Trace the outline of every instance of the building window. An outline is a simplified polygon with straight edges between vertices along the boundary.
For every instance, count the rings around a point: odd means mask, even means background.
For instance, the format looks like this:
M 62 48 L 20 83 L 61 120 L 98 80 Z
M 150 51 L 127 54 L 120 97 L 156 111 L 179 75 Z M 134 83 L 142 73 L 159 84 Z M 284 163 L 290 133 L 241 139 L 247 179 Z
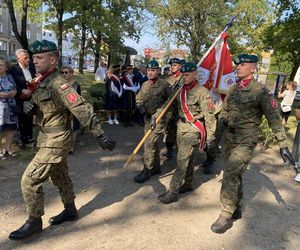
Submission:
M 31 32 L 29 31 L 27 31 L 27 38 L 30 39 L 31 37 Z
M 7 47 L 7 42 L 5 41 L 1 41 L 0 39 L 0 50 L 5 51 L 6 51 Z

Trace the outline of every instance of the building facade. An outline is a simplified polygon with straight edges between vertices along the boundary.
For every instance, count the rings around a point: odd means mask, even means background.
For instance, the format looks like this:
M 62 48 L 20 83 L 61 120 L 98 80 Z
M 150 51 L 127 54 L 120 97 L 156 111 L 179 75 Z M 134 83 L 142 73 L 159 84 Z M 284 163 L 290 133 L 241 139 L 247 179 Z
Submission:
M 15 51 L 21 47 L 16 38 L 13 31 L 12 32 L 12 27 L 9 12 L 6 6 L 2 2 L 2 0 L 0 0 L 0 57 L 4 57 L 7 61 L 16 62 Z M 28 42 L 30 43 L 36 40 L 40 40 L 42 37 L 42 29 L 40 24 L 35 23 L 31 23 L 28 18 L 27 27 L 27 34 Z M 17 13 L 16 14 L 16 18 L 19 32 L 20 32 L 21 23 Z M 41 7 L 38 11 L 42 11 Z

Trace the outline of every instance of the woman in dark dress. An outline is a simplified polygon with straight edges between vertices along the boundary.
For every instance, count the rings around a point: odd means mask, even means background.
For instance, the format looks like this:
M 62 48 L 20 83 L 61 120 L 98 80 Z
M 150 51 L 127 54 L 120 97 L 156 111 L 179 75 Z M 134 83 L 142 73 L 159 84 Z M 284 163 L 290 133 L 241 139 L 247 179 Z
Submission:
M 119 124 L 118 117 L 118 112 L 121 106 L 121 99 L 123 91 L 122 84 L 120 80 L 120 65 L 114 65 L 109 69 L 107 73 L 107 77 L 105 81 L 106 86 L 105 99 L 105 108 L 108 112 L 108 118 L 107 123 L 111 125 L 115 124 Z
M 124 124 L 122 124 L 126 127 L 131 126 L 134 126 L 130 123 L 130 119 L 132 118 L 135 108 L 135 99 L 136 93 L 138 89 L 133 82 L 133 75 L 129 73 L 131 72 L 133 68 L 129 64 L 129 66 L 123 68 L 122 70 L 122 74 L 121 81 L 123 86 L 122 105 L 122 109 L 124 112 Z

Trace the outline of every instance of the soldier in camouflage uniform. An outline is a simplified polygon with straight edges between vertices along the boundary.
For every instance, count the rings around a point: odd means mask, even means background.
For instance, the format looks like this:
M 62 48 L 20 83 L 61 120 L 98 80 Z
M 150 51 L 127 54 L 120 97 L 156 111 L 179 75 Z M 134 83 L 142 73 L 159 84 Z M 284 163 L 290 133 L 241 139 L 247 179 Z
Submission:
M 207 146 L 211 146 L 214 142 L 214 134 L 216 123 L 214 112 L 214 106 L 212 103 L 208 90 L 197 82 L 197 68 L 195 63 L 186 63 L 181 69 L 184 84 L 174 104 L 177 108 L 179 119 L 177 125 L 177 146 L 178 150 L 177 159 L 177 167 L 173 175 L 168 192 L 158 197 L 161 202 L 167 204 L 178 201 L 179 193 L 184 193 L 193 190 L 192 182 L 194 169 L 193 162 L 193 158 L 200 142 L 200 146 L 203 151 L 206 144 L 204 140 L 207 140 Z M 183 180 L 184 180 L 184 184 L 182 185 Z
M 176 143 L 176 137 L 177 125 L 176 125 L 178 118 L 178 116 L 174 113 L 170 111 L 167 115 L 167 122 L 165 130 L 165 140 L 167 151 L 168 152 L 164 155 L 169 159 L 173 157 L 175 153 L 173 148 Z M 171 66 L 171 74 L 170 76 L 166 78 L 166 80 L 169 84 L 170 85 L 169 90 L 170 95 L 172 95 L 174 86 L 176 86 L 181 81 L 181 77 L 182 75 L 180 71 L 182 65 L 181 64 L 181 60 L 177 58 L 173 58 L 168 62 Z
M 220 116 L 220 121 L 227 130 L 225 137 L 225 164 L 220 197 L 222 207 L 222 211 L 218 219 L 211 227 L 212 231 L 216 233 L 223 233 L 232 227 L 234 220 L 241 218 L 242 200 L 243 196 L 242 187 L 242 175 L 245 171 L 251 159 L 258 140 L 259 128 L 263 114 L 267 118 L 268 122 L 274 133 L 280 147 L 280 152 L 284 160 L 293 162 L 292 156 L 287 147 L 286 135 L 283 126 L 282 127 L 277 103 L 273 96 L 269 94 L 268 90 L 254 79 L 253 75 L 256 70 L 258 58 L 254 55 L 242 54 L 235 59 L 237 66 L 237 76 L 239 80 L 237 84 L 231 87 L 223 105 L 223 109 Z
M 144 128 L 145 134 L 151 127 L 153 131 L 146 141 L 144 145 L 144 157 L 143 155 L 144 166 L 143 171 L 134 178 L 135 183 L 142 183 L 149 179 L 153 175 L 161 173 L 160 164 L 160 157 L 158 144 L 158 140 L 160 135 L 163 131 L 164 126 L 164 122 L 162 121 L 158 124 L 155 129 L 153 128 L 155 121 L 155 115 L 158 109 L 164 104 L 168 97 L 168 82 L 158 77 L 158 70 L 159 66 L 157 61 L 153 60 L 148 63 L 147 68 L 147 75 L 149 80 L 143 83 L 141 88 L 136 97 L 136 105 L 139 110 L 141 114 L 144 114 L 145 120 L 145 124 Z
M 92 108 L 68 83 L 59 73 L 56 67 L 58 59 L 58 52 L 55 43 L 45 40 L 40 41 L 36 41 L 29 47 L 33 55 L 33 61 L 37 71 L 40 75 L 39 84 L 32 96 L 32 100 L 24 103 L 24 112 L 27 114 L 36 114 L 36 124 L 39 126 L 40 130 L 37 142 L 38 151 L 22 176 L 21 185 L 23 195 L 29 216 L 29 218 L 23 226 L 9 235 L 10 240 L 17 240 L 24 239 L 33 234 L 42 230 L 42 221 L 41 217 L 44 213 L 43 194 L 42 184 L 49 178 L 53 184 L 57 186 L 63 203 L 65 208 L 59 215 L 50 218 L 49 223 L 55 225 L 68 221 L 76 220 L 78 216 L 74 201 L 75 197 L 73 185 L 68 173 L 67 156 L 72 144 L 71 121 L 71 113 L 86 127 L 95 135 L 99 144 L 102 148 L 111 150 L 115 147 L 115 143 L 104 134 L 98 119 L 94 113 Z

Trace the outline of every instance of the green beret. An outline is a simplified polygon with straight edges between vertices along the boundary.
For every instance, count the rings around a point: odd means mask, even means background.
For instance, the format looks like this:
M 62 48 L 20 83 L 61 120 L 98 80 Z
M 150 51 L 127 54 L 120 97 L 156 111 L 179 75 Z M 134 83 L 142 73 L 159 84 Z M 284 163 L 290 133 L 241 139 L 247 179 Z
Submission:
M 234 59 L 234 63 L 237 65 L 243 63 L 257 63 L 258 61 L 258 57 L 255 55 L 245 54 L 241 54 L 239 55 Z
M 159 67 L 159 65 L 157 61 L 156 60 L 152 60 L 147 64 L 147 68 L 158 69 Z
M 173 64 L 182 64 L 182 61 L 178 58 L 173 58 L 169 60 L 168 64 L 172 65 Z
M 29 45 L 29 50 L 30 50 L 32 54 L 38 54 L 42 53 L 51 52 L 57 51 L 57 47 L 55 43 L 47 40 L 44 40 L 40 41 L 36 40 L 36 41 Z
M 181 71 L 182 73 L 191 72 L 195 71 L 197 69 L 197 65 L 195 63 L 191 62 L 188 62 L 186 63 L 182 66 Z

